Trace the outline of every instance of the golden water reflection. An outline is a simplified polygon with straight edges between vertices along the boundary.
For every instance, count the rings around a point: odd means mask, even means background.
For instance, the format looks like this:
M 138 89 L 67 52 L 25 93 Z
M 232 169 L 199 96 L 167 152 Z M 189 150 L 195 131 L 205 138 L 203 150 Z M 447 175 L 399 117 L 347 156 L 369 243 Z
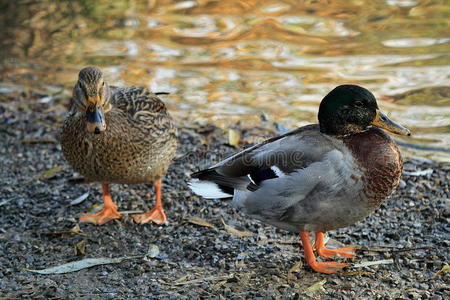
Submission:
M 80 68 L 94 63 L 102 68 L 111 82 L 117 85 L 136 84 L 171 93 L 166 99 L 176 117 L 181 118 L 187 115 L 201 122 L 214 122 L 224 127 L 239 120 L 250 125 L 259 121 L 259 115 L 263 112 L 273 120 L 290 128 L 316 121 L 317 107 L 322 97 L 337 84 L 353 83 L 365 86 L 383 100 L 381 105 L 392 117 L 411 129 L 415 136 L 404 140 L 423 146 L 450 148 L 450 4 L 443 0 L 396 0 L 378 1 L 362 0 L 316 1 L 272 0 L 226 1 L 208 0 L 186 1 L 151 0 L 141 1 L 60 1 L 10 1 L 0 6 L 4 13 L 0 17 L 3 25 L 1 85 L 19 84 L 44 89 L 50 86 L 62 86 L 69 92 Z M 450 153 L 430 151 L 413 153 L 448 160 Z

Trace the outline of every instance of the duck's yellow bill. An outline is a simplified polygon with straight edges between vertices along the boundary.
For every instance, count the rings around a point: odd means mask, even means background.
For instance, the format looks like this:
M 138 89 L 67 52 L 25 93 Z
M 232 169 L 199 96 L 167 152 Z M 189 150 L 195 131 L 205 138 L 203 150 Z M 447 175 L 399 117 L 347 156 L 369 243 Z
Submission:
M 399 124 L 389 119 L 386 114 L 385 114 L 379 110 L 377 110 L 375 119 L 372 121 L 371 125 L 379 128 L 384 129 L 390 132 L 401 135 L 405 135 L 410 136 L 411 132 L 406 128 Z

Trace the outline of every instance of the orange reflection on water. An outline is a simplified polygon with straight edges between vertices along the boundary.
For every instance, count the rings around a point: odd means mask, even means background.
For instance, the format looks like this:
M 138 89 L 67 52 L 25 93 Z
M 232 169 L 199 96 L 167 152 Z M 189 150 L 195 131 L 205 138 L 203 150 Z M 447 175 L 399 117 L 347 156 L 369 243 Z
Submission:
M 5 4 L 5 13 L 0 17 L 5 25 L 2 35 L 2 84 L 26 85 L 43 89 L 51 85 L 63 86 L 69 92 L 80 67 L 93 64 L 100 66 L 114 85 L 135 84 L 173 93 L 165 99 L 178 118 L 188 115 L 202 122 L 214 122 L 223 126 L 241 119 L 250 124 L 259 121 L 259 114 L 263 112 L 274 121 L 293 127 L 316 121 L 317 106 L 323 96 L 337 84 L 352 83 L 363 85 L 385 100 L 381 105 L 395 119 L 412 129 L 415 136 L 408 141 L 423 145 L 450 148 L 450 97 L 448 88 L 450 81 L 450 37 L 448 29 L 449 6 L 440 1 L 403 1 L 399 0 L 377 1 L 296 1 L 292 0 L 278 1 L 221 1 L 209 0 L 187 1 L 82 1 L 63 2 L 41 1 L 24 1 Z M 447 159 L 444 154 L 432 152 L 425 155 Z

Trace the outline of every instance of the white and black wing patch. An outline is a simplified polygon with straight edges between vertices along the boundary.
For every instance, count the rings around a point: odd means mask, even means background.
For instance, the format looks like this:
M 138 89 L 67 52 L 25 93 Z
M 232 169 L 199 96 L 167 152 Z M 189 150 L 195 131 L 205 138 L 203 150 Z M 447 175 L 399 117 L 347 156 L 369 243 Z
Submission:
M 261 182 L 272 179 L 281 177 L 285 175 L 277 166 L 270 166 L 272 167 L 262 169 L 258 169 L 253 171 L 249 174 L 248 173 L 248 178 L 252 181 L 250 182 L 252 183 L 247 186 L 247 190 L 254 191 L 258 189 Z
M 281 177 L 285 175 L 277 166 L 271 166 L 270 168 L 258 169 L 252 171 L 246 176 L 233 178 L 222 175 L 216 172 L 216 170 L 207 169 L 193 174 L 189 185 L 193 192 L 207 199 L 216 199 L 233 197 L 235 189 L 243 190 L 256 191 L 260 186 L 263 181 Z

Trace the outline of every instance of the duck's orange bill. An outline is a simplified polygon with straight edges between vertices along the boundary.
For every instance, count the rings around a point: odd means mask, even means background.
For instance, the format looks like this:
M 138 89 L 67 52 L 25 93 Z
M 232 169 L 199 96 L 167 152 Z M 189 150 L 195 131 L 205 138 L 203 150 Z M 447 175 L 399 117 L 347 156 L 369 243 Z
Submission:
M 374 119 L 370 125 L 375 126 L 379 128 L 384 129 L 390 132 L 401 135 L 405 135 L 410 136 L 411 132 L 406 128 L 399 124 L 389 119 L 386 114 L 385 114 L 379 110 L 376 110 L 376 115 Z
M 100 97 L 101 96 L 97 95 L 93 97 L 88 96 L 87 99 L 88 99 L 88 103 L 91 105 L 99 105 L 100 103 Z

